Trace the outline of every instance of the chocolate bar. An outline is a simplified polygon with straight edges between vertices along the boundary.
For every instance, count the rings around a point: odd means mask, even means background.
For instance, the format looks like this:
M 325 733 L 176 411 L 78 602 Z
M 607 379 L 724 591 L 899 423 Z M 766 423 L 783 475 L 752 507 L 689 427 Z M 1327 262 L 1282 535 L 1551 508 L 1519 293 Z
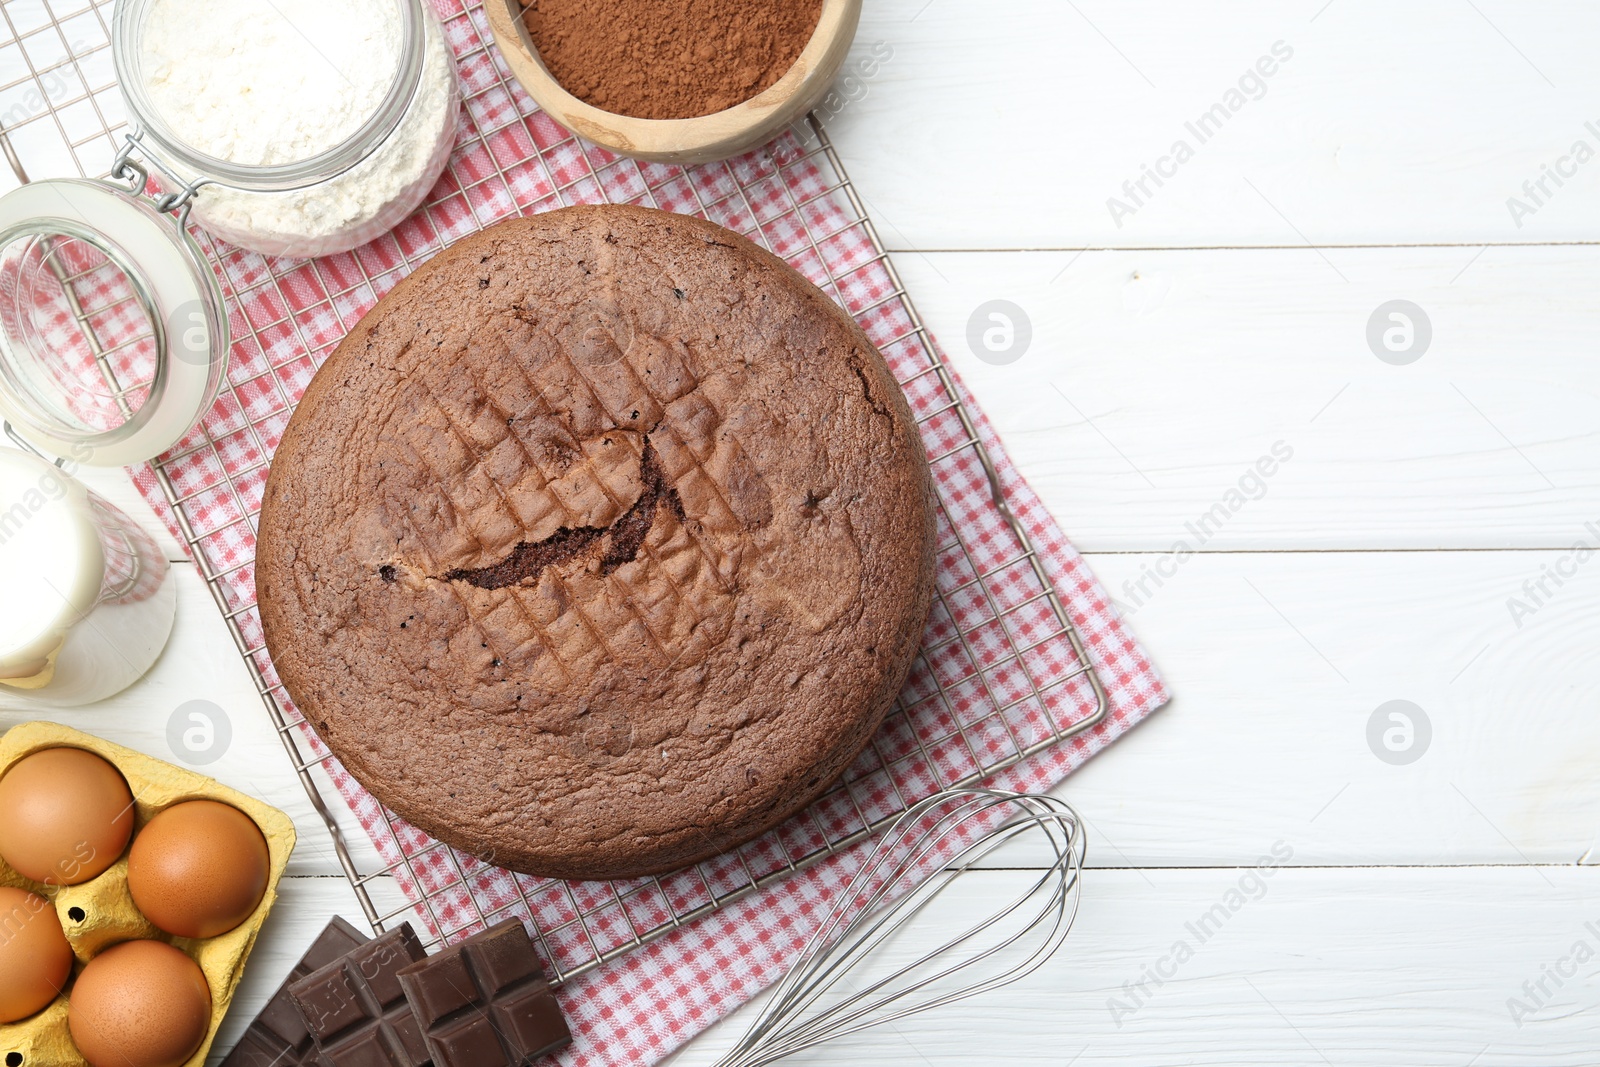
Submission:
M 434 1067 L 521 1067 L 572 1042 L 570 1033 L 524 927 L 520 920 L 510 919 L 399 972 L 398 978 L 417 1020 L 422 1024 Z
M 321 933 L 246 1031 L 233 1050 L 222 1062 L 222 1067 L 296 1067 L 315 1062 L 314 1040 L 288 993 L 291 984 L 338 960 L 370 940 L 342 918 L 335 917 Z
M 411 926 L 407 923 L 351 951 L 346 956 L 290 984 L 289 995 L 305 1022 L 315 1047 L 316 1062 L 323 1067 L 424 1067 L 430 1059 L 420 1028 L 397 978 L 397 973 L 427 956 Z

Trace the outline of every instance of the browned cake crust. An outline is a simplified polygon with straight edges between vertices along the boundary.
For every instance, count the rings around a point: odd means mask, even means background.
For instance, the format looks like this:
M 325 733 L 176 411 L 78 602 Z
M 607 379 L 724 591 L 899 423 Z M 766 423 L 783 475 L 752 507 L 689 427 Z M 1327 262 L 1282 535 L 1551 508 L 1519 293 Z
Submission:
M 928 466 L 908 405 L 878 353 L 848 315 L 777 258 L 718 226 L 643 208 L 579 207 L 501 223 L 438 254 L 369 312 L 317 373 L 276 451 L 260 521 L 256 583 L 268 646 L 288 691 L 340 761 L 385 805 L 443 842 L 517 871 L 566 878 L 619 878 L 662 872 L 717 854 L 766 831 L 820 795 L 869 741 L 906 677 L 930 606 L 934 527 Z

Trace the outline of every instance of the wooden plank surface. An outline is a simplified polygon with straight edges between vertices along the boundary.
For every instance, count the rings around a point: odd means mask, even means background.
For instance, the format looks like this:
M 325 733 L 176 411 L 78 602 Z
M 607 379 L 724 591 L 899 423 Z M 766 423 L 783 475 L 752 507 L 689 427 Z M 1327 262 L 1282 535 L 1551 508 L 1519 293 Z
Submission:
M 1286 250 L 903 254 L 896 258 L 938 337 L 1046 504 L 1084 550 L 1169 550 L 1180 540 L 1207 551 L 1250 549 L 1566 547 L 1581 537 L 1600 543 L 1583 525 L 1600 519 L 1600 367 L 1592 355 L 1600 319 L 1589 283 L 1600 269 L 1600 248 L 1472 249 L 1344 249 L 1325 252 L 1348 282 L 1314 251 Z M 1367 322 L 1379 306 L 1398 297 L 1417 303 L 1432 322 L 1432 343 L 1415 363 L 1399 366 L 1381 361 L 1366 344 Z M 998 298 L 1019 304 L 1033 322 L 1033 343 L 1008 366 L 984 363 L 967 343 L 968 321 L 980 304 Z M 1243 478 L 1248 498 L 1196 536 L 1185 527 L 1224 501 Z M 1259 487 L 1250 469 L 1276 445 L 1293 456 Z
M 893 247 L 904 249 L 1462 244 L 1592 241 L 1600 237 L 1600 161 L 1562 163 L 1579 139 L 1600 150 L 1600 135 L 1590 129 L 1600 74 L 1588 47 L 1600 32 L 1600 9 L 1581 3 L 1519 5 L 1506 0 L 1421 0 L 1399 5 L 1376 0 L 1235 0 L 1193 5 L 1105 0 L 1002 0 L 976 8 L 959 0 L 872 0 L 866 7 L 856 54 L 881 41 L 894 56 L 861 82 L 833 122 L 845 157 Z M 1294 54 L 1268 77 L 1240 84 L 1279 41 Z M 1573 172 L 1560 188 L 1549 180 L 1535 205 L 1522 184 L 1542 178 L 1546 164 Z M 1122 188 L 1162 165 L 1173 174 L 1136 201 Z M 1200 137 L 1187 127 L 1220 104 L 1229 111 Z M 1517 225 L 1506 202 L 1515 195 L 1537 209 Z M 1115 196 L 1136 209 L 1118 224 L 1106 202 Z M 1178 166 L 1173 147 L 1187 140 L 1193 157 Z

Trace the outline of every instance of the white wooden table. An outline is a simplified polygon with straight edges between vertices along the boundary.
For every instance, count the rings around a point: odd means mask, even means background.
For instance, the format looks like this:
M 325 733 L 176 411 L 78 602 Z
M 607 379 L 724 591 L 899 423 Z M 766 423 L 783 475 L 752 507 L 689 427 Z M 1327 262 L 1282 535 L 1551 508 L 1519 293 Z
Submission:
M 830 124 L 922 310 L 1037 490 L 1119 599 L 1169 679 L 1177 699 L 1060 790 L 1086 815 L 1093 833 L 1082 914 L 1066 949 L 1026 984 L 794 1062 L 972 1064 L 1594 1064 L 1600 1051 L 1600 875 L 1590 864 L 1600 824 L 1600 566 L 1573 545 L 1600 546 L 1600 307 L 1600 160 L 1578 162 L 1575 141 L 1600 152 L 1600 6 L 1487 0 L 1232 0 L 1211 4 L 1052 0 L 870 0 L 856 52 L 893 51 Z M 193 571 L 184 567 L 177 635 L 151 678 L 110 705 L 59 717 L 162 756 L 166 718 L 184 700 L 210 699 L 233 714 L 233 746 L 212 772 L 295 813 L 304 840 L 224 1037 L 230 1040 L 330 912 L 359 913 L 215 612 Z M 989 299 L 1014 301 L 1031 319 L 1032 346 L 1009 366 L 980 361 L 965 342 L 969 316 Z M 1366 341 L 1369 316 L 1397 298 L 1418 304 L 1431 324 L 1431 345 L 1407 366 L 1381 361 Z M 1421 758 L 1396 766 L 1368 746 L 1369 719 L 1388 700 L 1413 701 L 1432 726 Z M 711 1064 L 749 1014 L 696 1040 L 676 1062 Z M 1246 901 L 1202 944 L 1186 927 L 1242 887 Z M 1280 441 L 1293 457 L 1237 498 L 1228 493 Z M 158 524 L 116 472 L 95 483 L 154 527 Z M 973 877 L 967 893 L 992 894 L 1026 874 L 1001 869 Z M 1277 847 L 1288 865 L 1259 882 L 1250 868 Z M 1279 43 L 1271 78 L 1239 80 Z M 1204 544 L 1185 528 L 1210 513 Z M 1212 113 L 1203 142 L 1185 125 Z

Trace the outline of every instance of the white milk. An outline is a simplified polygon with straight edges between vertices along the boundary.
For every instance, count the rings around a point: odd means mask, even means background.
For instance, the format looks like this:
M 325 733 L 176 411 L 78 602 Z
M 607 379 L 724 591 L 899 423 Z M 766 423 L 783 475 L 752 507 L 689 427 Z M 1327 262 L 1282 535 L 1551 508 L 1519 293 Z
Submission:
M 14 708 L 74 706 L 107 698 L 145 675 L 170 636 L 176 594 L 166 559 L 151 539 L 128 518 L 47 461 L 17 450 L 0 449 L 0 707 Z

